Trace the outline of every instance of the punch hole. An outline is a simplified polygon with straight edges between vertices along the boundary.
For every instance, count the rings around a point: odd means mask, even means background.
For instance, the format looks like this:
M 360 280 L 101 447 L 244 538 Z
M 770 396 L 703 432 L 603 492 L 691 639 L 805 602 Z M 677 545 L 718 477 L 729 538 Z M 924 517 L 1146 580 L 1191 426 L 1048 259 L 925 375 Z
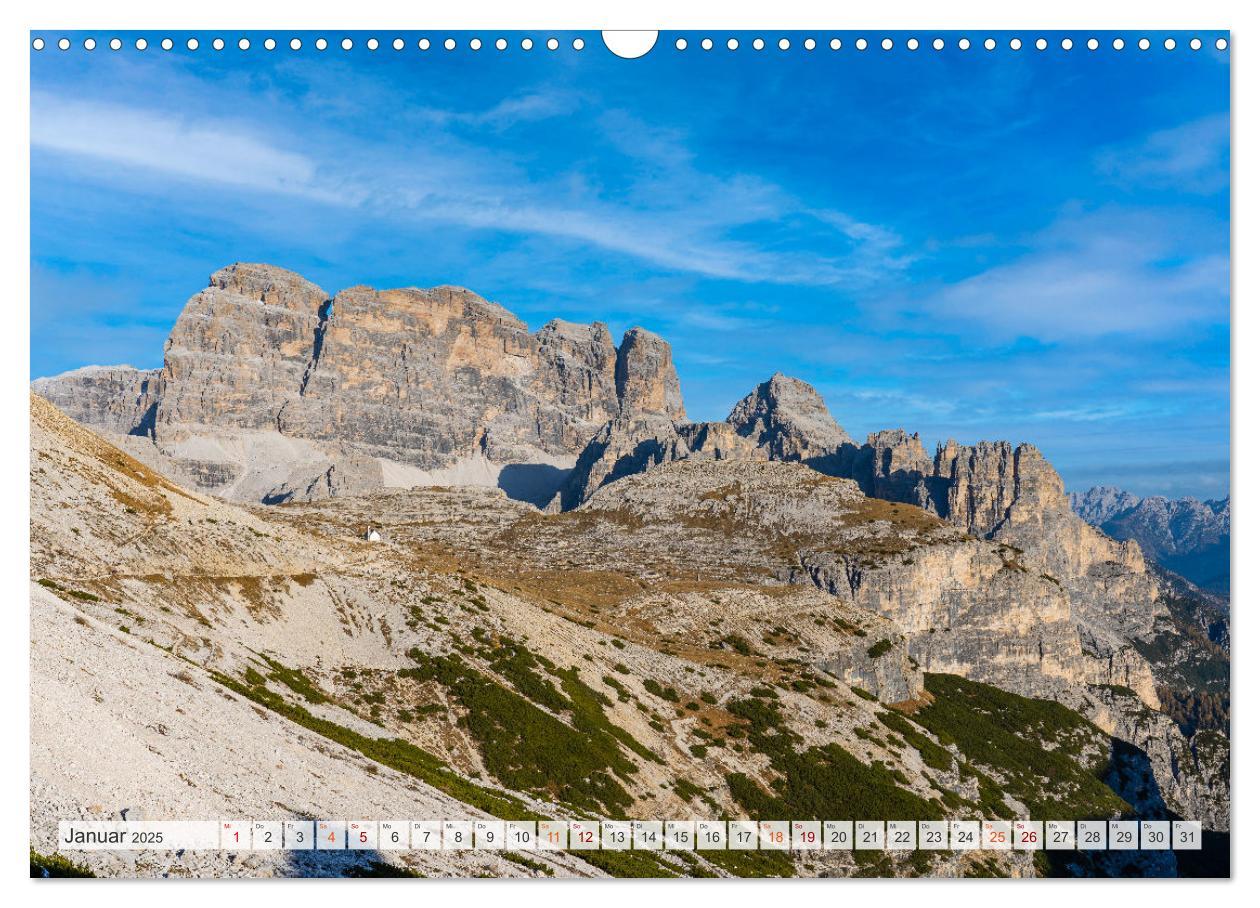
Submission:
M 655 31 L 617 31 L 610 30 L 601 32 L 605 46 L 615 55 L 624 59 L 635 59 L 643 57 L 653 49 L 657 41 L 659 33 Z

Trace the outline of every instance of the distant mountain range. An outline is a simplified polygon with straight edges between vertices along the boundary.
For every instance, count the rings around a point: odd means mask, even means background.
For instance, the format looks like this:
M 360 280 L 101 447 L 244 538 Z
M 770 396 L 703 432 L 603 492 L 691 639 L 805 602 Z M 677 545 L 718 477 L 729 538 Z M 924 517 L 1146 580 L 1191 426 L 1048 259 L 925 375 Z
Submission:
M 1135 540 L 1146 556 L 1206 590 L 1228 595 L 1230 588 L 1230 498 L 1202 501 L 1187 497 L 1173 500 L 1162 496 L 1140 497 L 1114 487 L 1099 486 L 1082 493 L 1074 492 L 1070 495 L 1072 509 L 1083 519 L 1119 541 Z

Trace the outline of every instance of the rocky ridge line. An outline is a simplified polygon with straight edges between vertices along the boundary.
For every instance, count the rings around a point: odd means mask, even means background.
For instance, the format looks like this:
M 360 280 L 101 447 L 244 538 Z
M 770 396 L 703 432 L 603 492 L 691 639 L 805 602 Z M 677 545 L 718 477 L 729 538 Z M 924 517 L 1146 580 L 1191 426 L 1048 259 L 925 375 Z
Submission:
M 161 370 L 87 369 L 35 381 L 32 388 L 84 424 L 121 436 L 129 452 L 199 490 L 232 500 L 274 502 L 332 494 L 351 494 L 385 486 L 467 481 L 523 487 L 522 497 L 546 500 L 600 424 L 615 418 L 686 418 L 669 344 L 649 331 L 633 327 L 616 347 L 605 324 L 580 325 L 553 319 L 535 333 L 507 310 L 461 287 L 383 290 L 357 286 L 330 297 L 320 286 L 274 266 L 238 263 L 213 273 L 208 287 L 190 299 L 171 330 Z

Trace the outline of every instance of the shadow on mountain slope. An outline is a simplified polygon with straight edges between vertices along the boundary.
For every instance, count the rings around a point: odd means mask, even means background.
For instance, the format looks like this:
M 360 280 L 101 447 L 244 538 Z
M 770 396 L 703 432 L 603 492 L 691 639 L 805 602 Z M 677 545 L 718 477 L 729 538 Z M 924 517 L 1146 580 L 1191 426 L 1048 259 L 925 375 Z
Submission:
M 504 465 L 499 475 L 497 485 L 510 498 L 532 504 L 540 508 L 545 508 L 559 489 L 571 471 L 548 464 L 533 464 L 521 463 Z

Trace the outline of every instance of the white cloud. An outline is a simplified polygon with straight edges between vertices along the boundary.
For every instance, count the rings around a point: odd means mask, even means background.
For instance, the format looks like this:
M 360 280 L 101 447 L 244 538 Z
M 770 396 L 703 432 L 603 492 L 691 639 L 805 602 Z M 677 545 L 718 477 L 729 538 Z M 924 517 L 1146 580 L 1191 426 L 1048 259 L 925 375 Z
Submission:
M 1050 342 L 1099 338 L 1109 335 L 1157 336 L 1206 320 L 1220 320 L 1227 311 L 1229 256 L 1217 253 L 1192 254 L 1187 250 L 1200 244 L 1186 241 L 1198 225 L 1183 223 L 1177 216 L 1152 210 L 1129 210 L 1067 215 L 1031 240 L 1028 254 L 951 285 L 920 304 L 919 311 L 932 311 L 933 317 L 962 324 L 989 340 L 1028 337 Z
M 31 147 L 106 161 L 121 166 L 164 173 L 181 178 L 270 192 L 300 195 L 330 201 L 341 201 L 338 195 L 318 185 L 316 162 L 306 155 L 284 149 L 235 129 L 231 123 L 154 112 L 115 105 L 82 102 L 36 93 L 32 96 Z
M 1230 123 L 1228 114 L 1213 114 L 1167 129 L 1152 133 L 1136 143 L 1105 150 L 1098 155 L 1097 164 L 1099 170 L 1122 184 L 1145 188 L 1171 188 L 1193 193 L 1214 193 L 1227 189 L 1229 184 Z

